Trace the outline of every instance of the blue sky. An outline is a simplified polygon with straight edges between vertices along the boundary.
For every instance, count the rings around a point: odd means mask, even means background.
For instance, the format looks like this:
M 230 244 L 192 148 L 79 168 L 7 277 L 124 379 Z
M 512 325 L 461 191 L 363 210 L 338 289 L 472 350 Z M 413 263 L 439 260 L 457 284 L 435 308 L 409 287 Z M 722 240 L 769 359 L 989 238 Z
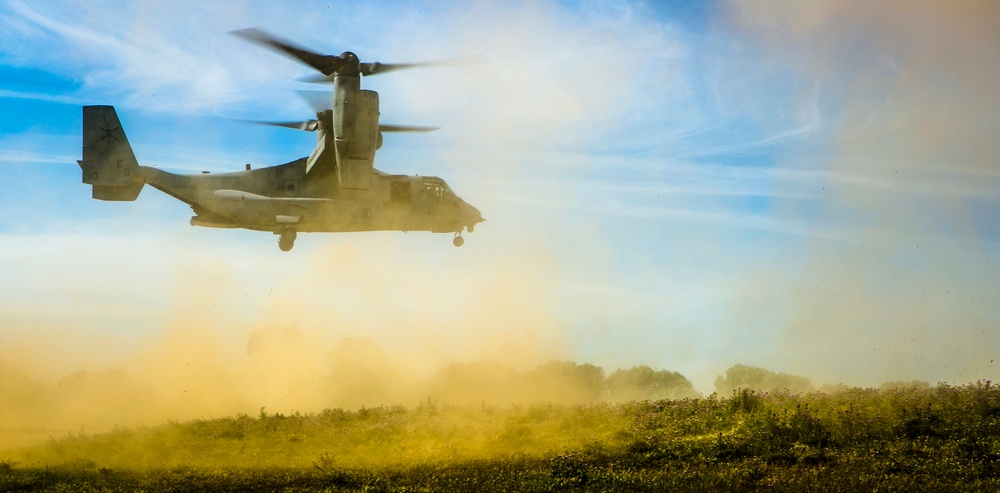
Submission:
M 900 11 L 889 2 L 660 2 L 610 1 L 514 2 L 197 2 L 65 2 L 45 5 L 15 0 L 0 6 L 0 200 L 0 362 L 16 367 L 42 355 L 60 355 L 57 366 L 33 370 L 52 379 L 67 371 L 132 365 L 152 347 L 179 339 L 233 356 L 243 351 L 250 334 L 290 325 L 323 340 L 367 338 L 402 366 L 428 372 L 448 362 L 489 359 L 526 367 L 554 358 L 599 364 L 609 370 L 641 364 L 682 372 L 707 394 L 715 377 L 737 362 L 808 376 L 816 382 L 872 386 L 888 380 L 969 381 L 1000 378 L 1000 227 L 1000 138 L 1000 38 L 998 9 L 993 2 L 913 2 Z M 271 234 L 192 228 L 187 207 L 148 187 L 134 204 L 93 202 L 79 175 L 81 104 L 114 104 L 141 164 L 182 172 L 223 171 L 278 164 L 310 154 L 314 135 L 236 123 L 226 118 L 287 120 L 310 118 L 310 109 L 293 91 L 317 88 L 297 82 L 309 69 L 225 33 L 258 25 L 321 52 L 355 51 L 363 60 L 410 61 L 479 52 L 492 61 L 484 66 L 413 71 L 368 78 L 362 84 L 381 93 L 382 122 L 443 126 L 431 135 L 389 135 L 375 163 L 382 170 L 440 176 L 489 219 L 457 250 L 444 235 L 394 233 L 302 235 L 290 255 L 279 251 Z M 199 357 L 181 350 L 175 361 Z

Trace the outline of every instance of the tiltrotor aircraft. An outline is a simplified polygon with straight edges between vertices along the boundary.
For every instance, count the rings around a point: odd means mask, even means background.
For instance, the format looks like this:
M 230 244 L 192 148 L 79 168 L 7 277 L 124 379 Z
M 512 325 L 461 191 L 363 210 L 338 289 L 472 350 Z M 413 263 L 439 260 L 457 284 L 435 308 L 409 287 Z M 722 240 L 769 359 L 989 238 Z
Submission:
M 310 156 L 275 166 L 219 174 L 179 175 L 138 164 L 113 106 L 83 106 L 83 144 L 81 165 L 84 183 L 92 185 L 93 199 L 110 201 L 135 201 L 145 183 L 191 206 L 195 214 L 189 222 L 194 226 L 270 231 L 279 236 L 278 245 L 283 252 L 292 249 L 298 232 L 425 231 L 454 234 L 454 246 L 463 245 L 462 230 L 471 232 L 483 219 L 479 211 L 455 195 L 442 178 L 387 174 L 374 168 L 375 153 L 382 145 L 382 131 L 429 131 L 435 128 L 379 124 L 378 93 L 360 88 L 360 77 L 412 67 L 474 63 L 469 57 L 408 64 L 361 63 L 355 54 L 347 51 L 338 56 L 321 55 L 286 42 L 255 28 L 232 33 L 262 44 L 305 63 L 322 73 L 320 81 L 333 82 L 332 108 L 317 112 L 315 121 L 263 123 L 317 132 L 317 144 Z

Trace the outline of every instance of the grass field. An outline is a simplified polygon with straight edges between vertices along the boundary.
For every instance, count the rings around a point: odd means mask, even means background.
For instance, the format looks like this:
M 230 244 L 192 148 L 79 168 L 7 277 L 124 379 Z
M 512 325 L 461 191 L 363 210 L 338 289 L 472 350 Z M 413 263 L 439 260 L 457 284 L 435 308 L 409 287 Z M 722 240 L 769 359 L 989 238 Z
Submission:
M 988 382 L 960 386 L 852 389 L 829 393 L 799 394 L 737 390 L 731 396 L 586 405 L 448 406 L 429 400 L 416 407 L 380 407 L 354 411 L 328 410 L 315 414 L 274 415 L 262 409 L 258 416 L 246 415 L 52 439 L 43 446 L 0 452 L 0 491 L 707 491 L 1000 491 L 1000 389 Z

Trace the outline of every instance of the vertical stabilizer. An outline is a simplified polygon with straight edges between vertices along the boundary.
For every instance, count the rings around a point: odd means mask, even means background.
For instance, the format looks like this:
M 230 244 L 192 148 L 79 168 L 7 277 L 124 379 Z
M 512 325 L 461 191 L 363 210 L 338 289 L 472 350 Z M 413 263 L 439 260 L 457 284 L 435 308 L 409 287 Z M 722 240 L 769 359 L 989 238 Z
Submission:
M 125 201 L 135 200 L 143 186 L 139 167 L 114 108 L 110 106 L 84 106 L 83 111 L 83 159 L 79 161 L 83 174 L 83 183 L 93 185 L 93 198 L 102 200 Z

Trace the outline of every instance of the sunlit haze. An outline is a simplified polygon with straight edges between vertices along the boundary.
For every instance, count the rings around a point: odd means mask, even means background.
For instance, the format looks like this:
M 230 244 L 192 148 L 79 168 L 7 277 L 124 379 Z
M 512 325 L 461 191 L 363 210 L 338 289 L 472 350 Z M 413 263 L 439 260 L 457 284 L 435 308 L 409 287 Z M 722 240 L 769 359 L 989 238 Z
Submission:
M 34 2 L 14 0 L 0 5 L 0 390 L 0 427 L 107 427 L 269 410 L 305 411 L 424 400 L 430 386 L 407 388 L 456 363 L 492 362 L 522 372 L 555 359 L 597 365 L 608 371 L 640 365 L 682 373 L 705 395 L 725 369 L 740 363 L 808 377 L 815 383 L 872 386 L 895 379 L 961 383 L 1000 378 L 1000 3 L 993 1 L 814 1 L 712 2 L 560 1 L 393 2 L 143 1 Z M 281 252 L 271 233 L 191 227 L 191 208 L 148 186 L 136 202 L 97 202 L 80 177 L 82 105 L 114 105 L 140 164 L 188 173 L 233 171 L 280 164 L 311 154 L 315 135 L 235 120 L 302 120 L 315 115 L 296 91 L 326 88 L 297 81 L 312 69 L 226 33 L 255 25 L 322 53 L 356 52 L 363 61 L 408 62 L 481 52 L 489 64 L 416 70 L 366 77 L 361 84 L 380 93 L 382 122 L 442 127 L 431 134 L 388 134 L 374 166 L 390 173 L 439 176 L 487 219 L 456 249 L 447 233 L 301 233 L 292 252 Z

